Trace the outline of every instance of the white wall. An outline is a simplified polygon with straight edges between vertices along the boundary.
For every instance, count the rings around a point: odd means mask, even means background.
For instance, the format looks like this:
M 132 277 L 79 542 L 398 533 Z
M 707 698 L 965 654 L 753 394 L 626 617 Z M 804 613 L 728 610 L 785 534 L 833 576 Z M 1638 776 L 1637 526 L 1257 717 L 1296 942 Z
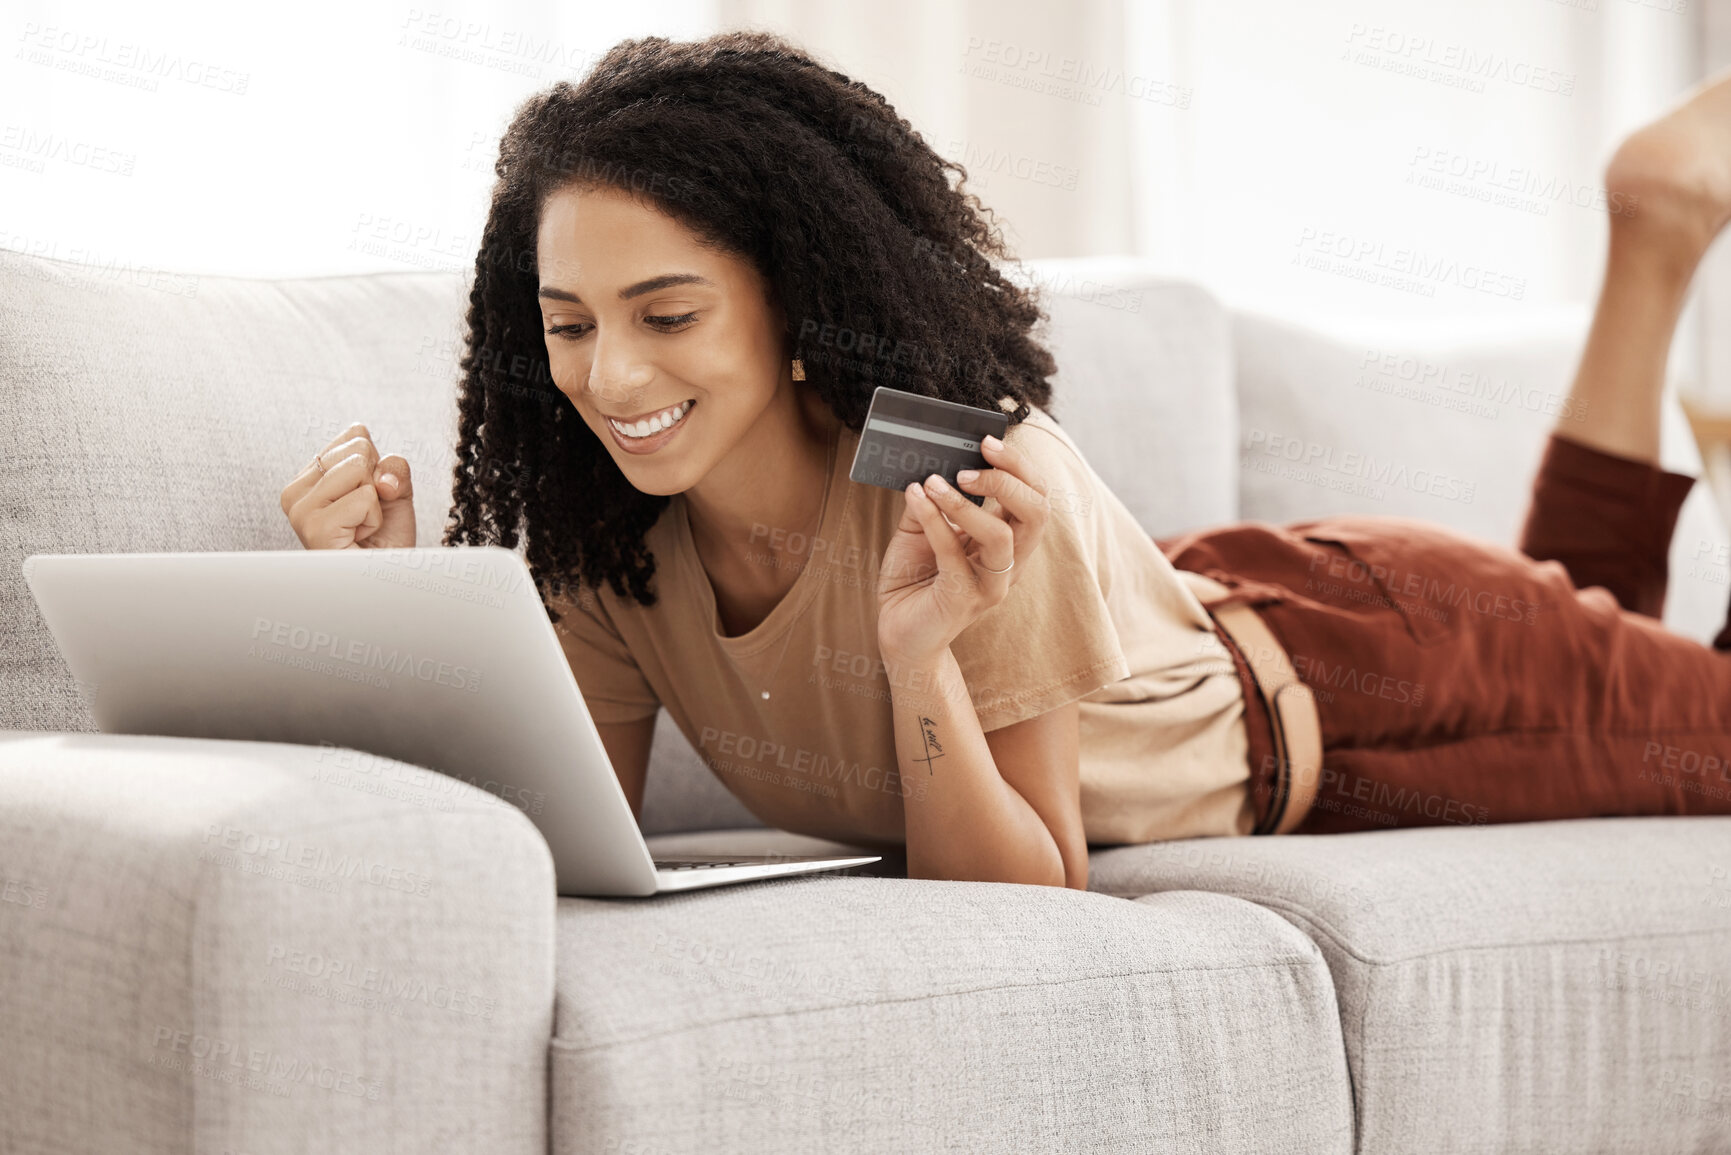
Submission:
M 1698 72 L 1699 0 L 891 0 L 669 0 L 640 6 L 584 0 L 470 0 L 462 6 L 314 1 L 281 11 L 187 2 L 142 6 L 94 0 L 24 4 L 0 24 L 9 44 L 0 92 L 0 246 L 116 265 L 266 275 L 469 265 L 479 236 L 496 137 L 521 98 L 557 78 L 580 76 L 598 52 L 625 35 L 694 36 L 747 24 L 779 30 L 885 93 L 940 151 L 960 160 L 1025 257 L 1137 252 L 1209 285 L 1231 303 L 1323 323 L 1356 319 L 1414 326 L 1520 324 L 1523 317 L 1584 312 L 1596 290 L 1606 224 L 1599 173 L 1620 135 L 1661 110 Z M 1684 341 L 1678 359 L 1692 377 L 1695 345 Z
M 714 22 L 707 0 L 662 0 L 650 7 L 594 2 L 394 3 L 306 0 L 280 8 L 201 0 L 131 3 L 109 0 L 7 4 L 0 25 L 5 45 L 0 88 L 0 247 L 95 263 L 142 278 L 151 266 L 192 273 L 258 275 L 322 274 L 397 268 L 470 268 L 479 239 L 498 136 L 520 99 L 558 79 L 580 77 L 599 52 L 627 35 L 703 36 Z
M 722 23 L 779 30 L 884 91 L 942 152 L 969 165 L 983 200 L 1005 218 L 1017 250 L 1027 257 L 1135 252 L 1209 286 L 1229 303 L 1336 329 L 1483 331 L 1583 324 L 1598 291 L 1610 203 L 1601 183 L 1604 164 L 1624 134 L 1661 113 L 1703 75 L 1702 31 L 1731 0 L 1069 0 L 1061 5 L 1030 0 L 891 0 L 887 7 L 787 0 L 719 0 Z M 1671 363 L 1677 382 L 1698 395 L 1718 381 L 1731 402 L 1731 353 L 1718 368 L 1702 366 L 1702 334 L 1731 332 L 1731 324 L 1702 326 L 1699 302 L 1687 310 Z
M 1602 167 L 1622 133 L 1664 108 L 1691 78 L 1692 18 L 1625 0 L 1462 0 L 1306 0 L 1173 0 L 1132 6 L 1128 52 L 1146 70 L 1178 73 L 1196 94 L 1183 117 L 1138 109 L 1138 247 L 1175 269 L 1206 278 L 1234 302 L 1292 315 L 1360 314 L 1414 321 L 1462 317 L 1502 318 L 1589 303 L 1596 291 L 1607 222 Z

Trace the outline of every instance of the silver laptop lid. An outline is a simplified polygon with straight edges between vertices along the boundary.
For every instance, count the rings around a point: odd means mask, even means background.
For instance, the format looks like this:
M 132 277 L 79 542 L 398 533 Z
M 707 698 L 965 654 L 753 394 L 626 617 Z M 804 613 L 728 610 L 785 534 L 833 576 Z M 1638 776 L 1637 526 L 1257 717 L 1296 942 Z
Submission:
M 492 546 L 414 549 L 38 555 L 26 559 L 23 574 L 75 678 L 86 684 L 96 723 L 104 731 L 348 746 L 452 774 L 521 807 L 551 847 L 561 894 L 646 895 L 657 891 L 655 868 L 522 557 Z

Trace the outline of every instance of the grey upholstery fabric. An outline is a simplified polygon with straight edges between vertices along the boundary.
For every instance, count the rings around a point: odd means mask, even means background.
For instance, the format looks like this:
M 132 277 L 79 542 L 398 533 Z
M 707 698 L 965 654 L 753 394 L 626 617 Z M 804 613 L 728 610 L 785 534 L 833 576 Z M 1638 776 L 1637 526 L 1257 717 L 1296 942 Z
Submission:
M 546 1053 L 552 1023 L 554 904 L 552 859 L 524 814 L 473 787 L 425 770 L 342 751 L 267 743 L 0 732 L 0 1152 L 184 1154 L 188 1152 L 545 1152 Z
M 449 500 L 455 457 L 455 336 L 461 332 L 462 282 L 456 273 L 417 273 L 279 280 L 202 277 L 139 283 L 95 283 L 82 265 L 0 252 L 0 492 L 0 727 L 60 731 L 91 730 L 92 722 L 21 577 L 21 560 L 32 553 L 300 549 L 278 502 L 281 488 L 350 421 L 363 421 L 382 449 L 407 456 L 414 477 L 419 544 L 438 544 Z
M 818 875 L 633 903 L 562 898 L 558 915 L 559 981 L 551 1088 L 554 1152 L 946 1152 L 1118 1151 L 1345 1152 L 1351 1145 L 1350 1102 L 1330 980 L 1313 943 L 1266 910 L 1214 894 L 1168 894 L 1133 903 L 1053 888 Z
M 1155 275 L 1147 262 L 1119 257 L 1027 261 L 1021 279 L 1038 287 L 1051 322 L 1044 335 L 1058 365 L 1050 411 L 1075 440 L 1097 472 L 1151 535 L 1164 536 L 1190 529 L 1231 523 L 1239 517 L 1237 443 L 1239 419 L 1229 316 L 1220 303 L 1200 286 Z
M 146 283 L 98 281 L 81 265 L 0 252 L 0 401 L 9 419 L 0 423 L 0 728 L 89 731 L 90 717 L 21 579 L 20 564 L 30 553 L 300 548 L 277 503 L 281 487 L 349 421 L 365 422 L 382 450 L 407 456 L 414 474 L 419 544 L 439 544 L 448 507 L 455 456 L 455 387 L 466 290 L 460 273 L 417 273 L 269 280 L 167 277 Z M 1050 340 L 1060 364 L 1053 410 L 1150 533 L 1230 520 L 1236 514 L 1235 409 L 1226 313 L 1196 286 L 1156 278 L 1135 261 L 1091 259 L 1028 263 L 1028 273 L 1049 297 Z M 658 722 L 643 821 L 648 833 L 755 825 L 756 820 L 712 778 L 664 713 Z
M 1238 896 L 1282 914 L 1321 946 L 1336 984 L 1355 1097 L 1360 1154 L 1549 1151 L 1697 1152 L 1731 1150 L 1731 818 L 1671 816 L 1168 843 L 1100 851 L 1092 857 L 1091 888 L 1121 897 L 1200 889 Z
M 1731 1150 L 1731 819 L 1639 819 L 1154 845 L 1096 852 L 1092 896 L 1043 888 L 907 881 L 886 868 L 629 902 L 555 900 L 547 848 L 522 816 L 482 792 L 401 764 L 271 744 L 11 732 L 0 743 L 0 1151 L 176 1151 L 757 1151 L 1098 1150 L 1345 1151 L 1366 1151 Z M 148 284 L 107 282 L 76 264 L 0 254 L 0 727 L 84 731 L 91 723 L 20 578 L 28 553 L 298 548 L 276 501 L 282 485 L 347 422 L 358 419 L 414 466 L 421 543 L 437 544 L 449 503 L 463 278 L 450 272 L 278 280 L 166 277 Z M 1564 385 L 1573 342 L 1427 347 L 1446 372 L 1501 374 L 1519 398 L 1488 416 L 1360 380 L 1370 348 L 1225 313 L 1200 289 L 1161 281 L 1134 261 L 1034 261 L 1061 370 L 1052 411 L 1153 534 L 1253 517 L 1277 522 L 1348 508 L 1415 513 L 1506 540 L 1549 414 L 1531 412 Z M 770 849 L 773 839 L 718 785 L 663 715 L 645 801 L 646 832 L 730 828 L 738 852 Z M 1373 497 L 1255 467 L 1247 440 L 1256 430 L 1337 454 L 1374 452 L 1475 482 L 1474 501 L 1402 492 Z M 1723 619 L 1722 530 L 1702 486 L 1683 513 L 1667 622 L 1697 636 Z
M 640 825 L 645 835 L 751 827 L 767 829 L 722 783 L 705 765 L 677 727 L 667 709 L 658 711 L 649 770 L 646 778 Z

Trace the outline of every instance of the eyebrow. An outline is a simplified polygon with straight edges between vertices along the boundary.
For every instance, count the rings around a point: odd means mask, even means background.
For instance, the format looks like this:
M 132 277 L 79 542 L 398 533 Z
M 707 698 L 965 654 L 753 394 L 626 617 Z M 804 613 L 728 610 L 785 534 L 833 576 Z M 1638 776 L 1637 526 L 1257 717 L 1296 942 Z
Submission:
M 629 300 L 648 293 L 679 285 L 693 284 L 713 287 L 713 282 L 699 275 L 691 273 L 670 273 L 647 279 L 622 289 L 619 293 L 620 300 Z M 555 299 L 577 304 L 583 303 L 576 294 L 554 287 L 540 287 L 537 297 Z

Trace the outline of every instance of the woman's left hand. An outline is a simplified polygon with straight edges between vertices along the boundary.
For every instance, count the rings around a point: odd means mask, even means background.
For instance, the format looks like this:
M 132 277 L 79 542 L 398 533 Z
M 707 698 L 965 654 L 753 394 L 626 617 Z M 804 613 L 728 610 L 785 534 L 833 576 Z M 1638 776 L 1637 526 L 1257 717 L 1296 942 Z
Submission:
M 968 625 L 1004 599 L 1018 575 L 1016 570 L 1038 546 L 1049 510 L 1048 487 L 1021 452 L 1003 443 L 995 449 L 989 439 L 982 448 L 989 465 L 971 481 L 957 480 L 968 493 L 986 497 L 980 506 L 930 476 L 923 487 L 911 483 L 904 492 L 904 513 L 880 561 L 878 635 L 881 655 L 930 657 L 941 653 Z

